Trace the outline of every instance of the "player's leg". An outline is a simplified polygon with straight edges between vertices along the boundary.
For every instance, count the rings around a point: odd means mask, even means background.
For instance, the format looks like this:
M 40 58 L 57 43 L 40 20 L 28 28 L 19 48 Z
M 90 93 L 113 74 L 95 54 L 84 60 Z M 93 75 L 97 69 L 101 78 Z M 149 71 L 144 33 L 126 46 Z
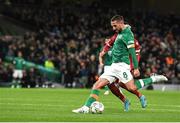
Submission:
M 120 88 L 121 87 L 136 95 L 140 100 L 142 108 L 145 108 L 147 105 L 146 99 L 144 95 L 141 94 L 138 90 L 130 91 L 128 90 L 124 83 L 121 82 L 117 83 L 119 82 L 114 82 L 110 84 L 108 84 L 108 86 L 113 94 L 119 98 L 123 103 L 124 101 L 124 105 L 125 111 L 128 111 L 129 103 L 128 105 L 129 102 L 126 98 L 122 92 Z M 117 86 L 118 83 L 119 86 Z
M 112 82 L 114 83 L 108 84 L 108 86 L 112 93 L 122 101 L 124 105 L 124 111 L 128 111 L 129 109 L 130 102 L 129 101 L 122 92 L 118 86 L 116 82 Z
M 127 88 L 124 83 L 120 82 L 117 84 L 121 85 L 119 86 L 127 90 L 138 97 L 140 101 L 142 108 L 145 108 L 147 106 L 147 102 L 146 98 L 142 93 L 137 90 L 133 90 L 133 92 L 131 89 L 131 91 L 127 89 Z
M 117 74 L 118 77 L 121 82 L 125 84 L 126 88 L 130 91 L 138 90 L 139 89 L 147 85 L 154 83 L 154 82 L 167 81 L 167 78 L 165 76 L 161 75 L 154 75 L 148 78 L 144 79 L 135 80 L 135 83 L 133 77 L 130 71 L 129 65 L 126 64 L 126 63 L 122 63 L 120 64 L 118 69 L 120 69 L 122 70 L 118 73 Z
M 114 81 L 113 83 L 109 84 L 108 85 L 108 86 L 113 94 L 119 98 L 122 102 L 125 102 L 126 97 L 125 96 L 121 91 L 118 86 Z
M 135 95 L 140 99 L 140 101 L 142 108 L 145 108 L 147 106 L 147 102 L 145 96 L 141 94 L 143 93 L 140 93 L 138 90 L 134 90 L 132 91 L 128 91 Z M 133 68 L 133 63 L 131 58 L 130 57 L 130 63 L 131 73 L 132 73 L 134 66 Z M 127 90 L 127 89 L 124 83 L 120 82 L 119 85 L 123 88 Z M 140 58 L 140 54 L 138 54 L 140 53 L 136 54 L 136 56 L 139 64 Z
M 113 94 L 123 102 L 124 106 L 124 111 L 128 111 L 129 110 L 130 102 L 129 101 L 125 96 L 120 89 L 116 87 L 116 83 L 113 82 L 117 81 L 118 81 L 117 77 L 116 77 L 115 81 L 113 81 L 109 84 L 108 85 L 109 88 Z M 111 71 L 112 70 L 114 75 L 113 76 L 118 76 L 115 74 L 119 72 L 119 70 L 121 70 L 121 68 L 119 69 L 116 68 L 118 67 L 117 64 L 114 64 L 110 66 L 104 66 L 104 71 L 107 72 Z
M 18 77 L 17 72 L 15 69 L 13 73 L 13 78 L 11 86 L 11 88 L 15 88 L 17 83 L 17 75 Z
M 139 89 L 145 86 L 150 85 L 155 82 L 167 81 L 167 78 L 165 76 L 161 75 L 154 75 L 148 78 L 135 80 L 132 80 L 124 84 L 125 85 L 121 84 L 125 87 L 123 88 L 127 88 L 127 90 L 135 94 L 137 94 L 138 98 L 139 97 L 141 104 L 142 108 L 145 108 L 147 105 L 146 97 L 137 91 Z
M 142 93 L 141 93 L 137 90 L 133 91 L 128 91 L 135 95 L 139 98 L 142 96 Z M 119 86 L 127 90 L 128 90 L 124 83 L 120 82 L 119 83 L 118 82 Z
M 151 77 L 143 79 L 139 79 L 135 80 L 135 84 L 138 90 L 139 89 L 140 89 L 148 85 L 150 85 L 157 82 L 167 81 L 168 79 L 163 75 L 157 75 L 155 74 L 151 76 Z
M 109 70 L 109 71 L 104 72 L 95 83 L 92 88 L 91 94 L 90 95 L 88 99 L 86 100 L 85 105 L 80 108 L 73 110 L 72 111 L 72 112 L 77 113 L 87 113 L 89 112 L 89 108 L 93 102 L 97 101 L 98 100 L 100 91 L 98 90 L 110 83 L 114 82 L 116 78 L 115 79 L 114 69 L 112 66 Z
M 17 79 L 13 77 L 12 84 L 11 83 L 11 88 L 15 88 L 16 86 Z
M 123 103 L 125 102 L 126 98 L 122 92 L 121 93 L 121 89 L 120 91 L 118 87 L 116 86 L 118 86 L 115 82 L 111 82 L 113 83 L 109 84 L 106 86 L 104 87 L 108 87 L 114 95 L 120 99 Z M 104 68 L 104 72 L 112 71 L 111 70 L 111 66 L 107 65 L 105 65 Z M 114 80 L 117 82 L 118 82 L 118 79 Z M 106 94 L 107 90 L 106 92 L 103 94 Z
M 105 65 L 104 68 L 104 72 L 110 71 L 111 67 L 110 65 Z M 109 90 L 108 86 L 105 86 L 104 88 L 105 90 L 104 95 L 108 95 L 109 94 Z
M 137 90 L 129 91 L 126 87 L 124 83 L 120 82 L 119 85 L 121 87 L 127 90 L 138 97 L 140 99 L 142 96 L 145 97 L 141 94 L 143 93 L 141 93 Z M 134 67 L 133 66 L 132 58 L 130 58 L 130 65 L 131 73 L 134 73 L 132 72 Z M 140 54 L 136 54 L 136 56 L 139 64 L 140 58 Z M 141 102 L 142 107 L 146 107 L 142 105 L 142 104 Z
M 130 110 L 129 109 L 130 102 L 129 101 L 124 95 L 119 88 L 117 88 L 114 82 L 115 82 L 114 80 L 112 84 L 110 83 L 108 86 L 113 94 L 119 98 L 124 104 L 124 110 L 126 111 Z M 114 63 L 110 66 L 112 66 L 113 72 L 114 73 L 113 76 L 116 77 L 116 80 L 117 82 L 119 78 L 122 78 L 122 72 L 124 68 L 124 64 L 120 63 Z
M 132 74 L 131 74 L 129 65 L 128 65 L 125 63 L 120 63 L 118 69 L 122 70 L 118 72 L 120 73 L 117 73 L 119 81 L 123 83 L 124 83 L 124 89 L 125 87 L 128 91 L 133 92 L 138 92 L 136 91 L 137 89 L 137 88 L 135 84 L 134 85 L 134 80 Z M 145 98 L 142 99 L 144 99 L 144 104 L 146 107 L 146 103 L 145 100 L 146 102 Z M 139 96 L 142 96 L 142 95 L 139 94 Z M 143 98 L 144 96 L 145 97 L 144 95 Z
M 87 100 L 85 104 L 86 106 L 90 107 L 91 104 L 95 101 L 99 100 L 99 96 L 100 90 L 98 89 L 100 89 L 108 84 L 109 82 L 107 79 L 103 78 L 99 78 L 99 80 L 93 85 L 92 90 L 90 96 Z
M 96 82 L 93 86 L 91 92 L 90 96 L 89 96 L 84 105 L 85 106 L 83 106 L 80 108 L 73 110 L 72 111 L 72 112 L 77 113 L 89 113 L 89 108 L 93 102 L 97 101 L 99 99 L 99 95 L 100 91 L 99 89 L 100 89 L 109 83 L 109 81 L 107 79 L 103 78 L 99 78 L 98 82 L 97 80 Z
M 18 76 L 17 84 L 17 88 L 21 88 L 23 86 L 21 84 L 23 83 L 21 82 L 23 77 L 23 71 L 22 70 L 18 70 L 17 78 Z

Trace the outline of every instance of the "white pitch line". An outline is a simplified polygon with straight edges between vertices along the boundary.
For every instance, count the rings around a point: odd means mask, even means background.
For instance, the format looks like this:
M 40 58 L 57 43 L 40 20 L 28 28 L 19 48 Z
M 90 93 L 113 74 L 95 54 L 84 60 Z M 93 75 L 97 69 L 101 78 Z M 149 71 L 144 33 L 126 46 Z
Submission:
M 165 107 L 169 107 L 180 108 L 180 105 L 173 105 L 159 104 L 154 104 L 148 103 L 148 106 L 152 106 Z M 59 103 L 57 102 L 61 103 L 61 101 L 59 101 L 55 100 L 57 101 L 50 100 L 52 101 L 48 100 L 43 100 L 35 99 L 35 101 L 49 102 L 54 102 Z M 14 100 L 15 98 L 1 98 L 1 100 Z M 32 101 L 32 99 L 26 99 L 25 101 L 28 101 L 28 100 Z M 18 99 L 20 101 L 24 101 L 24 100 L 25 99 Z M 116 102 L 104 102 L 107 103 L 111 103 L 111 104 Z M 139 105 L 139 103 L 138 103 L 134 103 L 132 104 Z M 71 102 L 73 101 L 68 101 Z M 0 103 L 1 103 L 1 102 L 0 101 Z M 74 106 L 75 106 L 75 105 L 74 104 Z M 17 99 L 16 99 L 16 100 L 17 100 Z
M 180 108 L 180 105 L 166 105 L 162 104 L 164 105 L 152 104 L 147 104 L 150 105 L 154 106 L 167 107 L 175 107 Z
M 0 101 L 0 105 L 5 105 L 3 104 L 8 105 L 13 105 L 28 106 L 40 106 L 55 107 L 68 107 L 66 106 L 70 107 L 68 106 L 73 107 L 76 105 L 61 105 L 63 104 L 57 105 L 52 105 L 46 104 L 48 105 L 44 104 L 34 104 L 28 103 L 24 104 L 12 103 L 1 103 Z M 143 110 L 154 111 L 163 111 L 176 112 L 180 112 L 180 110 L 168 109 L 161 108 L 161 109 L 147 108 Z M 134 110 L 138 110 L 141 108 L 133 108 L 133 110 L 136 109 Z
M 44 104 L 32 104 L 28 103 L 24 104 L 12 103 L 1 103 L 0 101 L 0 105 L 16 105 L 29 106 L 43 106 L 56 107 L 61 107 L 68 106 L 69 108 L 69 105 L 61 105 L 63 104 L 58 105 L 54 105 Z M 76 106 L 74 105 L 70 105 L 71 106 Z
M 1 98 L 0 102 L 1 101 L 2 102 L 6 100 L 7 101 L 8 100 L 9 101 L 13 101 L 14 103 L 14 100 L 19 101 L 25 102 L 26 101 L 32 101 L 32 99 L 23 99 L 9 98 Z M 46 100 L 42 99 L 44 100 L 40 99 L 33 99 L 33 101 L 44 102 L 50 102 L 54 103 L 52 102 L 61 103 L 62 101 L 62 99 L 57 100 L 53 101 L 55 100 Z M 70 102 L 74 102 L 72 101 L 67 101 Z
M 154 111 L 159 111 L 166 112 L 164 111 L 175 112 L 180 112 L 180 110 L 170 109 L 156 108 L 158 109 L 151 108 L 147 108 L 143 110 Z M 137 110 L 140 108 L 132 108 L 134 111 L 134 109 Z
M 165 107 L 175 107 L 173 108 L 177 107 L 175 108 L 180 108 L 180 105 L 172 105 L 160 104 L 156 104 L 148 103 L 148 106 L 152 105 L 151 106 Z M 134 105 L 139 105 L 141 103 L 132 103 L 133 105 L 136 104 Z M 112 104 L 114 102 L 104 102 L 107 103 L 111 103 Z

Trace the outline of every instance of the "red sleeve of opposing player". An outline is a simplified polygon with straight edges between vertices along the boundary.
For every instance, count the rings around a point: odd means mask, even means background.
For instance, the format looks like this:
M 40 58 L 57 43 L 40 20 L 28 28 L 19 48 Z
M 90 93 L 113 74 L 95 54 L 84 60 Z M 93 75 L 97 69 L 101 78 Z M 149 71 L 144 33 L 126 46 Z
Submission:
M 141 47 L 138 41 L 139 40 L 134 39 L 135 45 L 136 54 L 139 53 L 140 53 L 140 51 Z
M 105 53 L 106 52 L 113 46 L 113 45 L 118 34 L 117 33 L 113 35 L 108 42 L 107 41 L 103 49 Z

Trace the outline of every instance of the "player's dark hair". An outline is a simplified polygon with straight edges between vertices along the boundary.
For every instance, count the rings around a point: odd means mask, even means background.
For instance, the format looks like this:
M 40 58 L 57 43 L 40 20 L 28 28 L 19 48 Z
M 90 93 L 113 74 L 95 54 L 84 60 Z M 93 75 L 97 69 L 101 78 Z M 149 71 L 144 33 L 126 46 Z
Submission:
M 119 15 L 116 15 L 112 17 L 111 20 L 112 21 L 124 21 L 124 20 L 123 16 Z

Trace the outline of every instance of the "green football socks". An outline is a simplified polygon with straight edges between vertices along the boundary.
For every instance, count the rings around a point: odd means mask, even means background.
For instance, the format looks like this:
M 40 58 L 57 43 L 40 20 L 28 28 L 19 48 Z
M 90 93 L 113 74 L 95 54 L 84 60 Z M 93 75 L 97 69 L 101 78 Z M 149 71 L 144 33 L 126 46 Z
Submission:
M 90 96 L 85 103 L 86 106 L 90 107 L 92 103 L 98 100 L 99 95 L 100 91 L 98 90 L 92 90 Z
M 110 90 L 109 89 L 108 86 L 105 86 L 104 89 L 106 91 Z
M 151 85 L 153 83 L 152 78 L 147 78 L 145 79 L 141 79 L 135 80 L 135 84 L 137 88 L 138 89 L 142 88 L 147 85 Z

